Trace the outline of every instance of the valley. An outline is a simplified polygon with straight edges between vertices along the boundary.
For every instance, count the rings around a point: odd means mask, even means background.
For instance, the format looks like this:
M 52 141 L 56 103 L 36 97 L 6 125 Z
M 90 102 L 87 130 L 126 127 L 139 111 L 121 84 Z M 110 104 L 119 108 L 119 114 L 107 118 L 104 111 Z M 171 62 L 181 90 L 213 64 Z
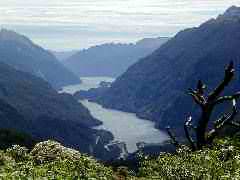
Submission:
M 240 99 L 240 2 L 235 0 L 223 1 L 193 1 L 139 0 L 115 1 L 103 0 L 79 1 L 75 0 L 63 1 L 58 0 L 24 1 L 12 0 L 1 2 L 0 47 L 0 179 L 42 179 L 131 180 L 142 180 L 161 179 L 165 180 L 199 179 L 203 180 L 216 179 L 240 179 L 240 121 L 239 117 Z
M 107 109 L 98 104 L 94 102 L 90 102 L 87 100 L 81 100 L 80 102 L 89 110 L 93 117 L 103 122 L 103 124 L 94 128 L 97 129 L 101 129 L 109 131 L 114 135 L 114 140 L 112 141 L 123 142 L 126 144 L 128 152 L 132 153 L 138 150 L 136 144 L 140 142 L 140 143 L 153 144 L 160 144 L 169 139 L 168 138 L 167 135 L 163 132 L 159 130 L 154 127 L 154 123 L 148 120 L 138 118 L 135 114 L 111 109 Z M 83 77 L 81 79 L 82 83 L 78 85 L 72 85 L 64 87 L 61 92 L 71 93 L 72 94 L 80 90 L 88 90 L 92 88 L 96 88 L 99 87 L 99 83 L 103 81 L 108 82 L 113 82 L 115 79 L 108 77 Z

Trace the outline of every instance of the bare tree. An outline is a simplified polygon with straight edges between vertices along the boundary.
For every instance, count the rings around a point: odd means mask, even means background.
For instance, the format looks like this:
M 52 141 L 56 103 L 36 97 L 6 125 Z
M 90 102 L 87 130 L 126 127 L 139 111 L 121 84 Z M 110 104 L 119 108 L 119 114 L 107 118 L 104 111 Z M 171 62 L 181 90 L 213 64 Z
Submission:
M 195 127 L 193 127 L 192 122 L 192 116 L 188 117 L 184 125 L 184 129 L 186 137 L 192 149 L 193 150 L 202 149 L 204 145 L 210 144 L 219 133 L 221 129 L 227 125 L 234 126 L 240 128 L 240 124 L 234 121 L 235 115 L 236 117 L 237 111 L 236 101 L 240 96 L 240 91 L 230 96 L 220 96 L 226 86 L 228 86 L 234 76 L 235 71 L 233 66 L 233 62 L 231 61 L 225 70 L 225 75 L 222 81 L 211 93 L 207 94 L 204 93 L 206 87 L 201 80 L 198 81 L 196 89 L 189 89 L 187 94 L 191 95 L 196 104 L 200 106 L 201 110 L 201 115 Z M 232 101 L 232 108 L 231 112 L 225 113 L 218 119 L 214 121 L 214 127 L 209 130 L 209 125 L 211 116 L 214 109 L 217 105 L 228 101 Z M 176 146 L 179 144 L 174 136 L 168 127 L 167 131 Z M 196 134 L 196 143 L 191 136 L 190 129 L 193 129 Z

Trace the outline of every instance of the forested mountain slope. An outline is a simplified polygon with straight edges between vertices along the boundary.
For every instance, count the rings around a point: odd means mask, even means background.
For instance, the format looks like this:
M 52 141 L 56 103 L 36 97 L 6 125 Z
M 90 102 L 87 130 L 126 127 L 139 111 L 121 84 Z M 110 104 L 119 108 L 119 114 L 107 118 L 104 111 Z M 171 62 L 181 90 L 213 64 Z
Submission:
M 1 121 L 0 128 L 15 129 L 23 132 L 28 133 L 37 139 L 55 139 L 63 143 L 67 146 L 73 147 L 83 152 L 102 158 L 105 151 L 104 145 L 113 139 L 112 134 L 106 131 L 95 130 L 91 128 L 101 124 L 101 122 L 93 118 L 85 107 L 79 103 L 70 95 L 64 94 L 60 94 L 55 90 L 45 81 L 28 73 L 16 70 L 10 66 L 2 63 L 0 63 L 0 113 Z M 100 139 L 97 144 L 96 139 Z
M 156 122 L 158 127 L 163 128 L 167 125 L 171 125 L 175 127 L 182 127 L 184 121 L 191 111 L 196 120 L 196 108 L 193 104 L 190 96 L 185 93 L 188 88 L 194 88 L 199 79 L 203 80 L 208 86 L 208 91 L 215 87 L 217 83 L 222 80 L 224 66 L 233 60 L 236 66 L 237 73 L 239 73 L 240 53 L 239 49 L 240 41 L 240 8 L 233 6 L 224 13 L 215 19 L 210 20 L 197 27 L 181 31 L 177 35 L 162 46 L 152 54 L 133 65 L 121 76 L 116 80 L 108 91 L 98 101 L 107 107 L 114 108 L 126 111 L 135 112 L 140 116 L 150 119 Z M 227 89 L 226 94 L 233 89 L 240 90 L 239 79 L 237 77 L 231 86 L 231 89 Z
M 95 46 L 88 49 L 82 50 L 78 52 L 69 58 L 62 62 L 66 65 L 66 66 L 76 74 L 80 76 L 105 76 L 116 77 L 120 75 L 125 72 L 130 65 L 134 64 L 137 60 L 146 56 L 151 53 L 156 49 L 166 42 L 170 38 L 162 37 L 157 38 L 146 38 L 139 41 L 135 44 L 118 44 L 112 43 Z
M 31 40 L 24 36 L 9 30 L 3 29 L 0 32 L 0 61 L 12 66 L 17 69 L 26 72 L 28 72 L 45 80 L 49 82 L 53 87 L 58 88 L 66 85 L 80 83 L 80 79 L 76 76 L 66 68 L 57 60 L 55 56 L 48 51 L 33 43 Z

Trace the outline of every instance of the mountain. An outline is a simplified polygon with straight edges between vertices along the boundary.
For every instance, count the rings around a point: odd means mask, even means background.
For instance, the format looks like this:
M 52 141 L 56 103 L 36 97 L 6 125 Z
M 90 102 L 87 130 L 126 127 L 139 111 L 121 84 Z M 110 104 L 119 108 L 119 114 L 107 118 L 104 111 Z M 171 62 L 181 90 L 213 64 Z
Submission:
M 78 52 L 74 50 L 71 51 L 50 51 L 60 62 L 66 60 L 67 59 L 76 53 Z
M 95 46 L 88 49 L 82 50 L 72 56 L 64 61 L 63 62 L 67 68 L 68 68 L 73 72 L 79 76 L 105 76 L 116 77 L 120 75 L 126 71 L 129 66 L 135 63 L 138 59 L 142 58 L 151 53 L 156 49 L 166 42 L 169 38 L 162 37 L 158 38 L 147 38 L 139 41 L 135 44 L 125 44 L 117 43 L 119 44 L 112 43 Z
M 240 8 L 233 6 L 227 10 L 224 14 L 214 19 L 209 20 L 198 27 L 187 29 L 178 33 L 175 37 L 170 40 L 150 55 L 131 66 L 124 74 L 117 79 L 98 101 L 105 106 L 109 108 L 113 108 L 136 113 L 140 116 L 156 122 L 157 127 L 165 128 L 168 124 L 179 130 L 188 115 L 192 113 L 193 119 L 197 120 L 198 106 L 194 104 L 190 96 L 185 93 L 188 88 L 195 88 L 196 84 L 199 79 L 203 80 L 208 87 L 208 91 L 213 89 L 222 79 L 224 74 L 224 68 L 232 59 L 236 67 L 236 71 L 239 72 L 240 54 L 239 48 L 240 44 Z M 240 90 L 239 75 L 238 73 L 235 80 L 226 90 L 226 94 Z
M 31 40 L 26 37 L 15 32 L 4 29 L 0 30 L 0 61 L 12 66 L 17 69 L 22 71 L 27 72 L 42 78 L 50 83 L 53 87 L 58 88 L 67 85 L 80 83 L 79 78 L 72 73 L 59 62 L 54 55 L 52 55 L 49 51 L 45 50 L 39 46 L 34 44 Z
M 104 146 L 113 139 L 112 133 L 102 130 L 96 130 L 92 128 L 101 124 L 101 122 L 93 118 L 88 110 L 82 104 L 77 102 L 71 95 L 65 94 L 60 94 L 55 90 L 45 81 L 28 73 L 17 70 L 6 64 L 0 63 L 0 120 L 1 118 L 0 128 L 15 129 L 15 130 L 30 134 L 35 139 L 54 139 L 63 143 L 67 146 L 76 148 L 82 152 L 90 154 L 100 158 L 113 158 L 112 154 L 106 150 Z M 104 153 L 108 153 L 108 156 L 105 156 Z

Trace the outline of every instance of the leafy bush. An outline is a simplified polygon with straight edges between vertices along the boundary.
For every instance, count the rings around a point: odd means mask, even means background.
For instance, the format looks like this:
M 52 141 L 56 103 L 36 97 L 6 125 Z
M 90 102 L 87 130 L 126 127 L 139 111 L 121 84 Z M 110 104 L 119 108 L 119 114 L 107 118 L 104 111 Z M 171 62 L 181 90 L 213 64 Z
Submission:
M 44 179 L 42 178 L 51 179 L 96 179 L 109 180 L 114 179 L 113 173 L 111 169 L 103 166 L 95 160 L 91 158 L 81 154 L 77 151 L 64 147 L 60 144 L 56 142 L 52 141 L 48 141 L 37 144 L 31 152 L 27 154 L 27 149 L 16 145 L 12 148 L 8 149 L 6 152 L 0 151 L 0 179 Z
M 192 152 L 186 147 L 179 148 L 176 154 L 162 153 L 158 158 L 152 158 L 140 155 L 141 163 L 137 176 L 125 167 L 118 167 L 115 172 L 109 167 L 103 165 L 92 158 L 82 154 L 75 150 L 62 146 L 61 144 L 54 141 L 47 141 L 39 143 L 29 152 L 26 148 L 16 145 L 6 151 L 0 151 L 0 179 L 72 179 L 91 180 L 95 179 L 100 180 L 138 180 L 161 179 L 166 180 L 179 179 L 197 179 L 201 180 L 214 179 L 240 179 L 240 144 L 239 138 L 234 138 L 230 139 L 224 138 L 226 139 L 217 140 L 212 149 L 206 148 L 199 151 Z
M 176 154 L 171 154 L 165 153 L 161 154 L 158 158 L 152 159 L 145 157 L 141 164 L 141 167 L 139 171 L 139 177 L 143 177 L 149 179 L 197 179 L 201 180 L 210 179 L 240 179 L 240 150 L 239 141 L 227 139 L 222 140 L 218 140 L 215 144 L 214 148 L 210 149 L 204 149 L 199 151 L 193 152 L 189 151 L 186 147 L 180 148 Z
M 6 151 L 8 155 L 12 157 L 16 162 L 19 162 L 24 161 L 28 159 L 28 154 L 27 156 L 28 149 L 24 147 L 22 147 L 18 145 L 15 145 L 11 148 L 7 149 L 7 151 Z

